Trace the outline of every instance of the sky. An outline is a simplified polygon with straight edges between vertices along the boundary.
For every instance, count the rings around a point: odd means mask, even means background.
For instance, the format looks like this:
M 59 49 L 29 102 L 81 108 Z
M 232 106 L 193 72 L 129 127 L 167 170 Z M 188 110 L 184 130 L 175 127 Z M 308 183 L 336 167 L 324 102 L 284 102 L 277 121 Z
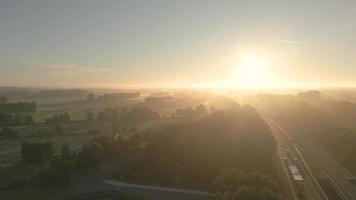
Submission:
M 261 87 L 343 86 L 356 86 L 356 1 L 350 0 L 254 0 L 246 1 L 228 0 L 83 0 L 0 0 L 0 86 L 57 87 L 236 87 L 243 86 L 241 80 L 246 82 L 248 86 Z

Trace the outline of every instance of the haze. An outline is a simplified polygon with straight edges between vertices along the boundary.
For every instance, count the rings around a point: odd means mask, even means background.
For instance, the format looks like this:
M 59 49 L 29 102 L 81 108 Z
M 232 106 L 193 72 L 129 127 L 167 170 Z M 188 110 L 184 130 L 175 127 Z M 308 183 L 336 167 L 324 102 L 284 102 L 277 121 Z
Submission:
M 356 0 L 110 0 L 0 0 L 0 200 L 249 200 L 356 200 L 356 195 L 356 12 Z
M 0 2 L 0 86 L 64 87 L 186 87 L 261 88 L 313 86 L 355 86 L 356 62 L 355 54 L 356 50 L 356 2 L 351 0 L 336 1 L 332 0 L 300 1 L 285 0 L 257 1 L 135 1 L 100 1 L 86 0 L 42 1 L 33 0 L 19 1 L 4 0 Z M 250 63 L 241 67 L 241 63 Z

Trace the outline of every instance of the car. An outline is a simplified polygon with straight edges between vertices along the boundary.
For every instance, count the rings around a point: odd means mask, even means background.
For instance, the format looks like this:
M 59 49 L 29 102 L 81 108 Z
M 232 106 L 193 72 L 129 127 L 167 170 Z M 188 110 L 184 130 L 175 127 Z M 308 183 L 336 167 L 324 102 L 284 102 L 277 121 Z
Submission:
M 349 177 L 347 178 L 349 182 L 355 185 L 356 185 L 356 178 L 352 177 Z

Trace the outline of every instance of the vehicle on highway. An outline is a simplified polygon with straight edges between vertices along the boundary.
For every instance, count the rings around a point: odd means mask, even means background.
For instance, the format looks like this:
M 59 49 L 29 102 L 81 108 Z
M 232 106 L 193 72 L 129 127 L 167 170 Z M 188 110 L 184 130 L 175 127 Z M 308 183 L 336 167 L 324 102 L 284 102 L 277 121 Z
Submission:
M 356 185 L 356 178 L 352 177 L 348 177 L 348 181 L 353 184 Z
M 299 195 L 303 194 L 304 190 L 304 181 L 303 177 L 300 172 L 298 168 L 295 164 L 288 164 L 288 169 L 291 176 L 293 180 L 293 183 L 296 189 L 297 194 Z

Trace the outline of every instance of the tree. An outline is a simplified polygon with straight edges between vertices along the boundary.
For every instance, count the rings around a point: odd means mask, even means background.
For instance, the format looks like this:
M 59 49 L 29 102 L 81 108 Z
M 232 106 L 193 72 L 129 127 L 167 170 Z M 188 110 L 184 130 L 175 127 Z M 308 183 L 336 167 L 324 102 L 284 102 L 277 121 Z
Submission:
M 100 161 L 103 157 L 103 148 L 100 144 L 96 142 L 92 142 L 92 143 L 85 144 L 78 153 L 77 156 L 77 163 L 78 167 L 81 172 L 86 172 L 96 166 Z
M 63 129 L 63 125 L 59 123 L 55 125 L 54 128 L 54 133 L 57 135 L 62 135 L 64 133 Z
M 66 112 L 62 115 L 61 116 L 61 121 L 64 122 L 69 122 L 70 120 L 70 115 Z
M 34 120 L 32 116 L 26 116 L 25 119 L 25 123 L 30 125 L 31 124 L 35 123 L 34 122 Z
M 61 153 L 61 158 L 66 159 L 70 159 L 72 157 L 72 153 L 70 149 L 68 144 L 66 143 L 65 142 L 62 146 Z
M 93 101 L 97 98 L 96 97 L 93 93 L 89 93 L 86 98 L 88 102 L 89 101 Z
M 86 120 L 89 121 L 94 121 L 94 114 L 90 111 L 88 111 L 86 116 Z
M 54 115 L 51 117 L 46 119 L 47 124 L 48 123 L 52 123 L 56 124 L 61 123 L 65 123 L 70 121 L 70 116 L 66 111 L 65 113 L 58 115 Z
M 0 111 L 11 114 L 16 113 L 30 113 L 35 111 L 36 109 L 36 103 L 34 102 L 30 103 L 24 102 L 18 102 L 14 103 L 0 103 Z
M 17 138 L 19 137 L 19 133 L 16 131 L 12 129 L 8 128 L 3 128 L 0 132 L 0 140 L 3 139 L 12 139 Z
M 67 185 L 71 183 L 74 177 L 76 170 L 76 165 L 74 161 L 66 159 L 55 159 L 51 161 L 49 165 L 42 169 L 40 171 L 37 176 L 37 183 L 43 188 L 47 189 L 54 188 L 59 186 L 63 186 Z
M 52 158 L 55 151 L 54 150 L 53 145 L 51 142 L 35 143 L 23 142 L 21 145 L 21 150 L 22 158 L 27 162 L 31 163 L 35 163 L 39 164 L 45 161 L 47 161 L 51 158 Z
M 6 97 L 0 97 L 0 104 L 4 104 L 8 102 L 10 100 Z
M 280 200 L 279 189 L 276 183 L 272 179 L 272 178 L 259 172 L 255 172 L 247 173 L 233 169 L 228 169 L 230 170 L 225 170 L 214 180 L 213 185 L 214 195 L 216 200 L 271 200 Z
M 11 115 L 4 113 L 0 111 L 0 126 L 9 126 L 11 123 Z
M 203 116 L 208 114 L 208 110 L 207 110 L 206 106 L 205 106 L 201 104 L 195 109 L 195 113 L 198 115 Z

